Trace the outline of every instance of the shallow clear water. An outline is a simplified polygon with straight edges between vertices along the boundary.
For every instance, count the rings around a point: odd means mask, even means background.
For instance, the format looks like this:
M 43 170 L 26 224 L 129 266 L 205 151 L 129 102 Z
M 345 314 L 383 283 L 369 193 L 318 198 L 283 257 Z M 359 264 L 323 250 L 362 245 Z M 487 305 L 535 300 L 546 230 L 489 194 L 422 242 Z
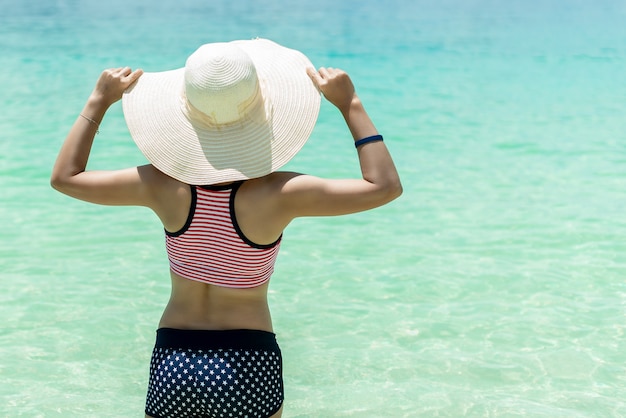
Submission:
M 285 359 L 286 417 L 356 416 L 361 417 L 465 416 L 626 417 L 626 217 L 626 24 L 626 4 L 620 0 L 584 1 L 360 1 L 301 3 L 282 1 L 47 1 L 0 2 L 0 218 L 4 221 L 0 242 L 2 289 L 0 296 L 0 416 L 142 416 L 148 364 L 155 327 L 169 292 L 162 231 L 156 217 L 144 209 L 97 207 L 52 192 L 47 180 L 57 151 L 102 68 L 125 65 L 156 71 L 180 67 L 195 48 L 205 42 L 264 37 L 305 52 L 316 65 L 346 68 L 397 161 L 406 191 L 400 199 L 376 211 L 347 217 L 299 219 L 287 230 L 271 288 L 273 318 Z M 358 176 L 358 165 L 348 133 L 335 109 L 325 103 L 311 140 L 287 168 L 323 176 Z M 119 105 L 106 116 L 92 154 L 90 168 L 119 168 L 146 162 L 129 138 Z

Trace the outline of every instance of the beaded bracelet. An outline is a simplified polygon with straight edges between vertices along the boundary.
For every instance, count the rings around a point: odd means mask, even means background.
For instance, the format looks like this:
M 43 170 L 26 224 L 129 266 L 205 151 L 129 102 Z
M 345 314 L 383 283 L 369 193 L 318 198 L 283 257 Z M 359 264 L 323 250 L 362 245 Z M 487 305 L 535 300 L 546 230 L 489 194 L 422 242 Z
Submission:
M 381 135 L 374 135 L 355 141 L 354 146 L 355 144 L 355 148 L 358 148 L 360 146 L 370 142 L 381 141 L 383 141 L 383 136 Z

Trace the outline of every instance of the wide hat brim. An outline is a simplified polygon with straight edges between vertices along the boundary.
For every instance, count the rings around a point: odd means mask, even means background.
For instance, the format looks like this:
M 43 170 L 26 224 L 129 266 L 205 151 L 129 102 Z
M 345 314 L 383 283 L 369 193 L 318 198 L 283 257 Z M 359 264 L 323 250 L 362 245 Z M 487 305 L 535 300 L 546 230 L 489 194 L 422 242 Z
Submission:
M 319 112 L 321 98 L 320 94 L 307 74 L 306 69 L 313 66 L 307 57 L 298 51 L 284 47 L 265 39 L 232 42 L 250 57 L 255 66 L 267 115 L 263 120 L 249 119 L 223 126 L 212 126 L 191 120 L 185 110 L 184 80 L 185 69 L 143 74 L 123 95 L 123 111 L 131 136 L 148 161 L 160 171 L 182 182 L 198 185 L 219 183 L 261 177 L 277 170 L 291 160 L 307 141 L 315 125 Z

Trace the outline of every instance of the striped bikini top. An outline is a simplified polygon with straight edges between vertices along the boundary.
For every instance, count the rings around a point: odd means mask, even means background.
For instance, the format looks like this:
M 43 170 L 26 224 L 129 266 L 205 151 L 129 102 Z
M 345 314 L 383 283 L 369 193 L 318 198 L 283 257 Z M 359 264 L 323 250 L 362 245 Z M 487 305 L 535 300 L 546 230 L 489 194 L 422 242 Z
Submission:
M 273 244 L 259 245 L 249 240 L 240 229 L 235 214 L 234 205 L 235 195 L 242 182 L 236 182 L 222 186 L 191 186 L 192 201 L 187 221 L 181 230 L 173 233 L 165 230 L 166 248 L 171 270 L 184 278 L 224 287 L 237 288 L 249 288 L 258 286 L 267 282 L 273 272 L 282 236 Z

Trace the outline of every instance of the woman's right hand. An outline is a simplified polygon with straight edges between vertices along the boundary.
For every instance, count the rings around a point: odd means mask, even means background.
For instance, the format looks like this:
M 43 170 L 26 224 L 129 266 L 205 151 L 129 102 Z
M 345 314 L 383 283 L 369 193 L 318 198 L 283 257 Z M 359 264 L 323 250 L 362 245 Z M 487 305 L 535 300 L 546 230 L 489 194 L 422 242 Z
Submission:
M 91 97 L 95 100 L 97 100 L 108 106 L 120 100 L 125 90 L 139 78 L 144 72 L 140 69 L 131 72 L 130 67 L 119 67 L 121 68 L 116 68 L 104 70 L 100 76 L 92 93 Z
M 341 111 L 347 110 L 352 102 L 356 95 L 354 86 L 348 74 L 344 71 L 340 69 L 321 67 L 318 72 L 311 68 L 307 68 L 307 73 L 317 88 L 326 98 L 330 102 L 334 105 Z

